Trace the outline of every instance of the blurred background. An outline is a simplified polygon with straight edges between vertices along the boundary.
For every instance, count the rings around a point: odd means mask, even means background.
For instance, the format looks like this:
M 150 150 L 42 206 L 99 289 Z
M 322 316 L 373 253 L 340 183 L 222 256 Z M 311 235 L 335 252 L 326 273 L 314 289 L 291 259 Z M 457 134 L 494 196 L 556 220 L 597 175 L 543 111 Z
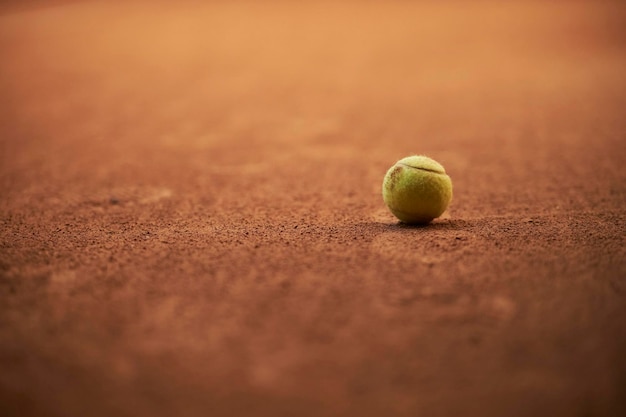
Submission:
M 428 153 L 462 171 L 469 165 L 486 167 L 521 146 L 537 147 L 532 159 L 511 160 L 507 167 L 524 195 L 524 174 L 529 168 L 557 180 L 548 167 L 558 148 L 571 145 L 567 136 L 584 128 L 591 138 L 594 130 L 621 121 L 623 112 L 615 110 L 624 102 L 624 7 L 622 2 L 510 2 L 504 5 L 493 2 L 298 2 L 139 2 L 38 2 L 3 3 L 0 30 L 1 78 L 4 125 L 30 142 L 3 140 L 4 158 L 36 158 L 58 151 L 61 163 L 69 146 L 85 148 L 81 156 L 95 171 L 73 173 L 77 177 L 93 176 L 102 180 L 118 172 L 141 176 L 147 164 L 158 165 L 163 172 L 177 171 L 177 160 L 186 159 L 188 169 L 204 170 L 205 159 L 199 153 L 220 154 L 219 163 L 227 167 L 242 163 L 253 168 L 261 158 L 281 166 L 276 151 L 295 159 L 304 152 L 315 169 L 327 158 L 370 159 L 372 171 L 363 173 L 372 182 L 389 162 L 411 153 Z M 546 120 L 563 127 L 557 137 L 541 132 Z M 614 163 L 622 137 L 600 156 Z M 493 180 L 494 199 L 512 185 Z M 143 155 L 142 161 L 126 156 L 131 149 Z M 50 132 L 65 131 L 51 143 Z M 248 150 L 261 142 L 264 149 Z M 471 155 L 463 149 L 476 146 Z M 106 156 L 107 165 L 96 163 Z

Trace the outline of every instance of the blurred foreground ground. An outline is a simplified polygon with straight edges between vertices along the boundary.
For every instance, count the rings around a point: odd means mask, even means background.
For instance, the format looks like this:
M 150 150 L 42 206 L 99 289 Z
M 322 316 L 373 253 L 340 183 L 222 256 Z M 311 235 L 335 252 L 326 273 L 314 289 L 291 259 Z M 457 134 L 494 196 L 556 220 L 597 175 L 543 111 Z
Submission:
M 508 3 L 493 2 L 233 3 L 76 2 L 44 6 L 41 2 L 0 8 L 0 410 L 6 416 L 626 416 L 626 279 L 626 66 L 625 7 L 619 3 L 580 2 Z M 426 228 L 400 226 L 382 204 L 380 188 L 385 170 L 399 158 L 421 152 L 441 161 L 454 181 L 455 198 L 447 214 Z

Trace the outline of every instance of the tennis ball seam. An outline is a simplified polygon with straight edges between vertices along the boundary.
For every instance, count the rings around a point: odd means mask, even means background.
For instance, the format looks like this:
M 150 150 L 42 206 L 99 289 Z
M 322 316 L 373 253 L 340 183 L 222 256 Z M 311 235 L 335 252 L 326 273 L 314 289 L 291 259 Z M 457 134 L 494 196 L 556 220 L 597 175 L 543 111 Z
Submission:
M 421 167 L 417 167 L 413 166 L 403 163 L 398 163 L 395 165 L 398 165 L 413 169 L 419 170 L 435 174 L 442 175 L 448 175 L 444 172 L 435 170 Z

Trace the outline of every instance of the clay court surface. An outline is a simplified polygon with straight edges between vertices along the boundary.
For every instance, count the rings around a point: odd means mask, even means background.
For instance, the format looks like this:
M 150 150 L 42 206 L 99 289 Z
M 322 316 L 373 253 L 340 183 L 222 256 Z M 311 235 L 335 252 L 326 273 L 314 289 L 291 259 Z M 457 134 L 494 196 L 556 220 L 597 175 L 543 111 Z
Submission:
M 0 8 L 0 413 L 4 416 L 268 416 L 342 417 L 415 416 L 626 416 L 626 6 L 619 2 L 178 2 L 71 2 L 4 3 Z M 398 159 L 417 152 L 442 162 L 455 185 L 450 210 L 426 228 L 400 225 L 381 201 L 381 183 L 386 170 Z

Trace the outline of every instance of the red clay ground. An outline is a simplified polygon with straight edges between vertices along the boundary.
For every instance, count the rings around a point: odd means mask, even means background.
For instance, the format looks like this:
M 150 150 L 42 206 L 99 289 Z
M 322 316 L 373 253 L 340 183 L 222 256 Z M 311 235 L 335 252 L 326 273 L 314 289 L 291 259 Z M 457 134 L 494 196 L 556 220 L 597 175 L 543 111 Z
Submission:
M 39 1 L 34 8 L 3 6 L 0 24 L 0 403 L 3 416 L 615 416 L 626 413 L 626 118 L 625 7 L 617 3 L 426 3 L 179 3 L 79 2 L 43 7 Z M 384 206 L 379 191 L 385 171 L 397 158 L 421 152 L 441 161 L 454 181 L 455 195 L 448 213 L 429 227 L 400 226 Z

